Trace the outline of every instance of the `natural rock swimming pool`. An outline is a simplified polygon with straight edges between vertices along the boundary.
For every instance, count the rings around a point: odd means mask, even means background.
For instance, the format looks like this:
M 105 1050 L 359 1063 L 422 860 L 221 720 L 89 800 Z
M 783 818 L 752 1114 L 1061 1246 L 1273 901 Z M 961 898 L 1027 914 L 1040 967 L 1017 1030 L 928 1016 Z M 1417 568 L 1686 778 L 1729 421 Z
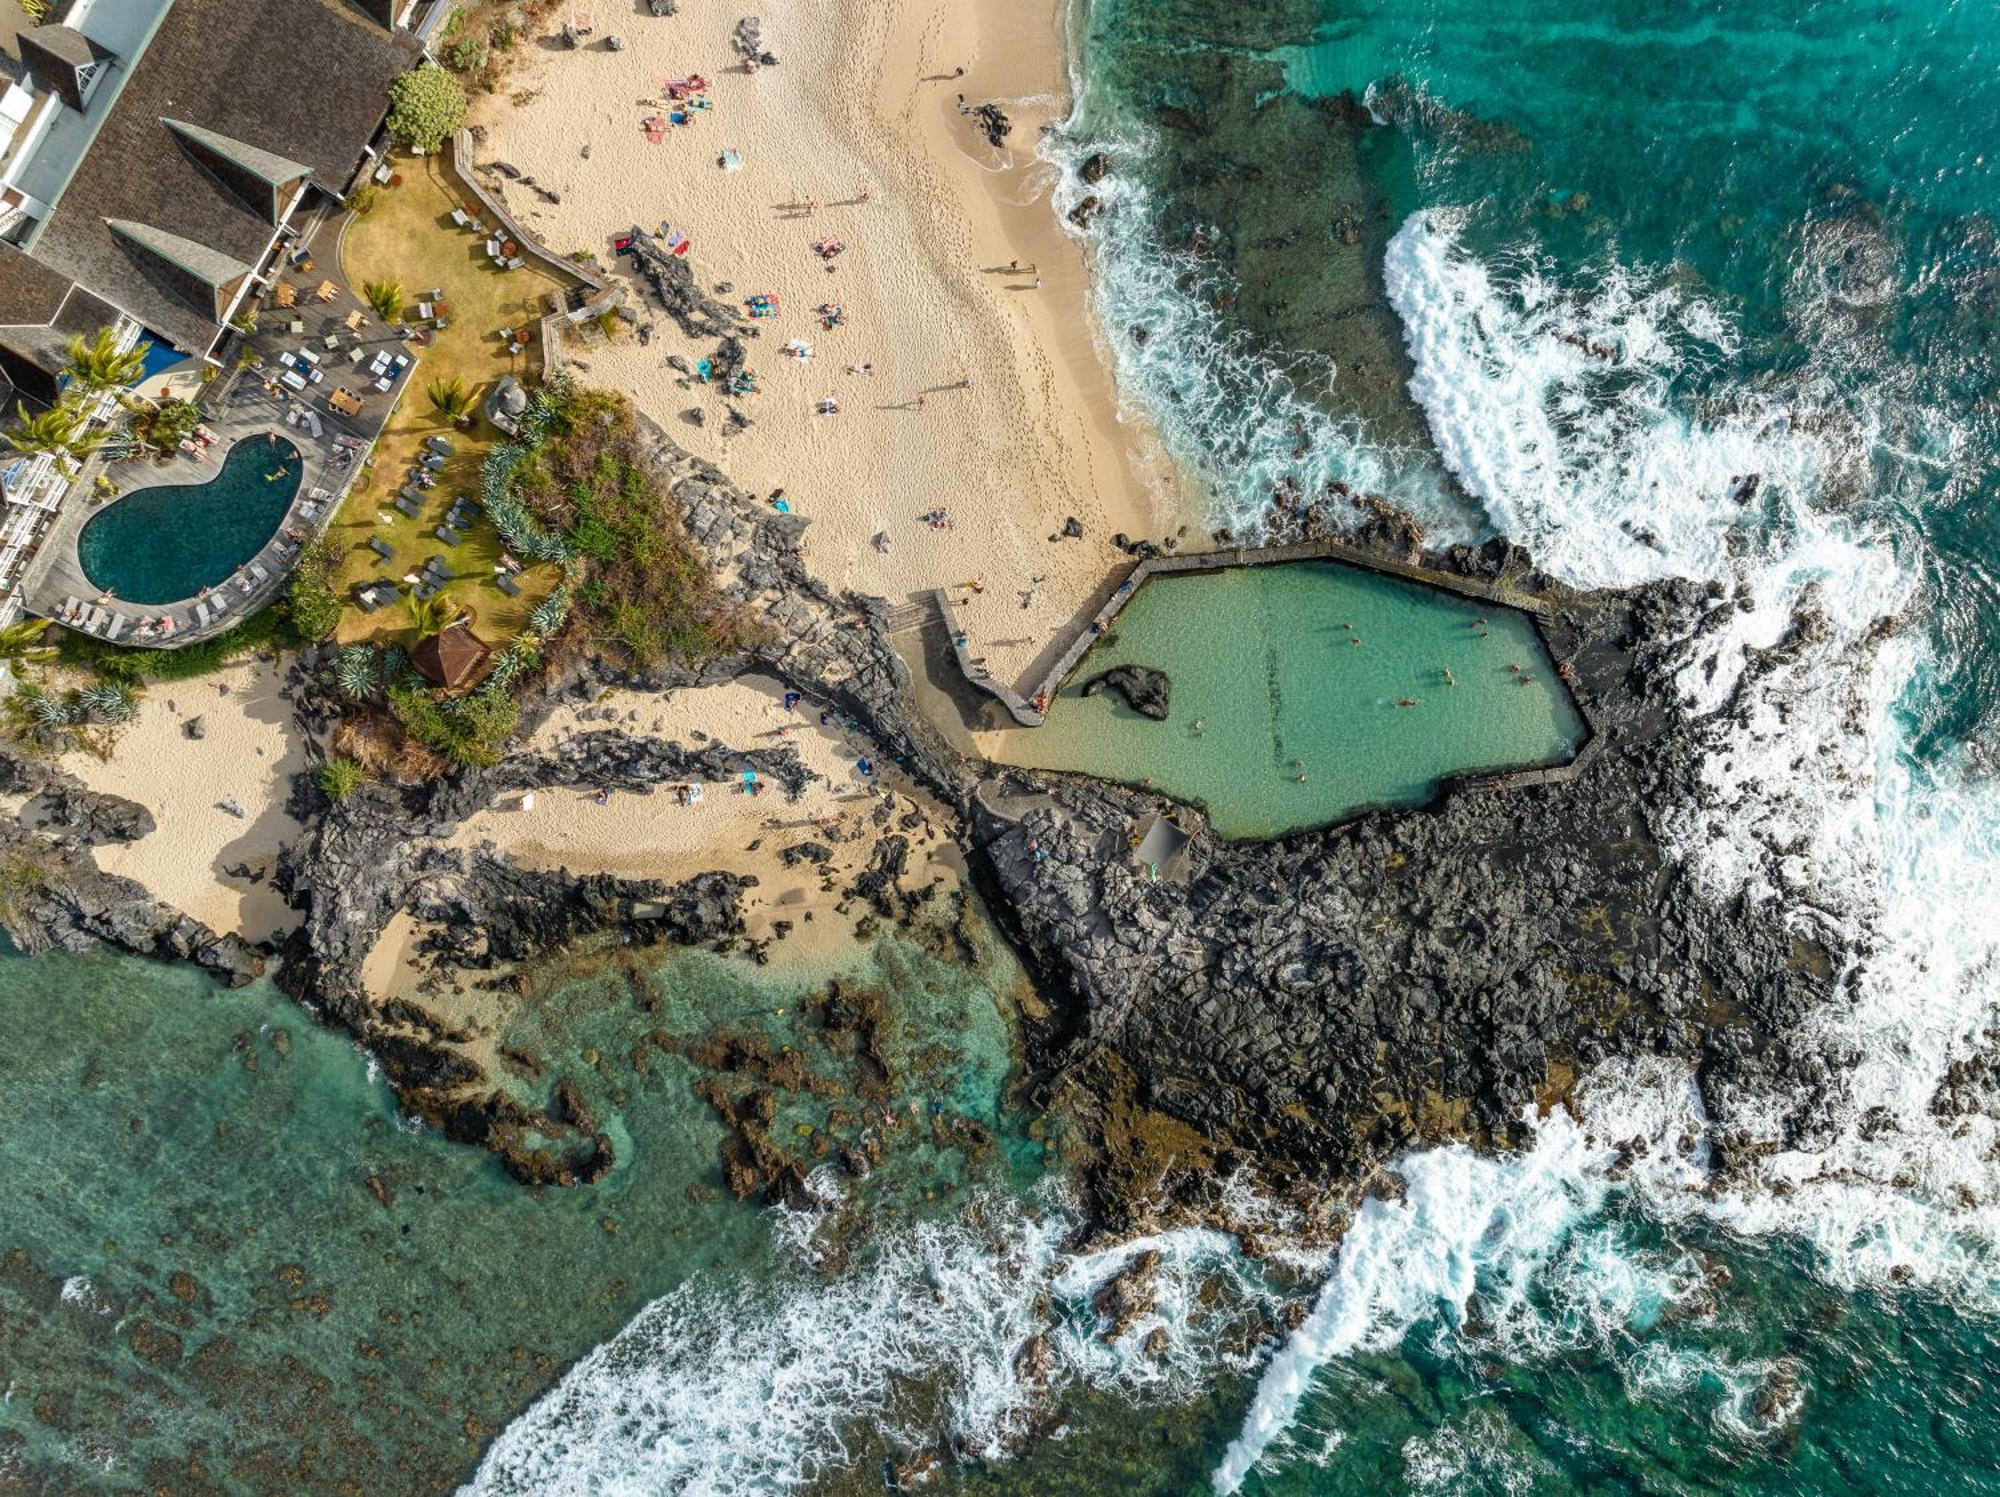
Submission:
M 1152 788 L 1205 807 L 1215 832 L 1230 839 L 1265 838 L 1332 822 L 1370 805 L 1422 803 L 1452 774 L 1548 766 L 1569 761 L 1587 736 L 1587 727 L 1528 613 L 1338 563 L 1297 562 L 1148 578 L 1063 686 L 1043 726 L 1006 734 L 994 757 L 1033 767 L 1078 772 Z M 1085 697 L 1089 682 L 1118 665 L 1152 667 L 1170 678 L 1171 709 L 1165 722 L 1142 717 L 1114 690 Z
M 228 453 L 219 472 L 205 483 L 160 485 L 138 489 L 109 503 L 85 524 L 78 539 L 78 557 L 85 574 L 97 586 L 123 600 L 146 605 L 175 603 L 218 585 L 258 554 L 279 528 L 301 481 L 303 464 L 297 447 L 288 440 L 253 437 L 239 440 Z

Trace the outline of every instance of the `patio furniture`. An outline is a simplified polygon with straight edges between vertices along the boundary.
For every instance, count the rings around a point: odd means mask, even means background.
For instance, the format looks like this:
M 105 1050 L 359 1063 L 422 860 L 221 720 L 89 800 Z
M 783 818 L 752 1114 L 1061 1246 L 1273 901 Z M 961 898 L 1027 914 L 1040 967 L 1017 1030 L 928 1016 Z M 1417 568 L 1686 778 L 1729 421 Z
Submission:
M 349 416 L 358 416 L 363 408 L 361 399 L 344 388 L 337 388 L 327 395 L 327 403 L 332 409 Z
M 441 525 L 435 528 L 434 533 L 441 541 L 450 546 L 456 546 L 462 543 L 464 536 L 457 531 L 446 525 Z
M 443 455 L 451 455 L 455 450 L 453 444 L 445 437 L 435 435 L 424 439 L 423 446 L 431 452 Z
M 485 251 L 488 257 L 498 259 L 500 246 L 498 239 L 488 238 L 485 242 Z
M 339 294 L 339 287 L 330 280 L 325 280 L 320 283 L 316 293 L 319 299 L 324 302 L 331 302 L 337 299 Z
M 495 579 L 495 586 L 506 595 L 510 597 L 521 597 L 522 589 L 509 573 L 503 571 L 496 574 Z
M 279 281 L 273 286 L 273 296 L 276 305 L 281 308 L 291 308 L 296 304 L 297 289 L 292 283 Z
M 108 642 L 117 640 L 127 625 L 128 621 L 124 615 L 116 612 L 111 612 L 109 625 L 105 632 L 104 637 Z
M 524 267 L 525 259 L 517 255 L 504 261 L 502 268 L 509 270 L 514 270 Z
M 308 348 L 301 348 L 298 352 L 298 359 L 309 365 L 318 365 L 321 356 Z
M 408 497 L 400 496 L 393 502 L 393 507 L 409 518 L 415 519 L 421 512 L 421 505 L 412 502 Z
M 304 333 L 306 325 L 303 319 L 294 318 L 286 324 L 287 331 L 295 335 Z
M 428 301 L 419 301 L 417 305 L 417 314 L 420 320 L 429 321 L 433 315 L 433 305 Z
M 268 572 L 260 562 L 253 560 L 249 565 L 248 570 L 257 582 L 265 583 L 270 580 Z
M 375 382 L 374 387 L 378 392 L 385 393 L 389 392 L 393 386 L 393 380 L 385 376 Z
M 307 377 L 310 383 L 317 384 L 323 382 L 324 378 L 324 371 L 317 367 L 312 367 L 309 372 Z
M 377 597 L 376 588 L 371 584 L 356 585 L 355 595 L 358 603 L 365 612 L 372 613 L 382 606 Z
M 451 215 L 452 219 L 456 226 L 463 228 L 467 227 L 472 221 L 462 208 L 453 208 Z
M 449 578 L 451 574 L 449 565 L 445 557 L 440 554 L 435 554 L 426 561 L 424 570 L 445 579 Z
M 392 583 L 385 581 L 377 584 L 377 594 L 386 605 L 392 605 L 399 601 L 402 595 L 399 589 Z
M 203 600 L 197 602 L 195 610 L 196 627 L 206 628 L 211 621 L 211 612 L 207 602 Z
M 368 542 L 368 547 L 384 561 L 392 561 L 394 556 L 394 549 L 379 537 L 371 537 Z
M 210 595 L 210 601 L 214 614 L 218 616 L 226 612 L 231 602 L 226 592 L 218 589 Z
M 287 368 L 295 367 L 298 357 L 296 353 L 290 350 L 280 351 L 279 358 L 280 363 Z
M 343 323 L 350 331 L 359 332 L 366 324 L 366 315 L 359 307 L 349 311 Z
M 286 370 L 280 378 L 282 384 L 296 391 L 303 392 L 307 387 L 307 380 L 294 370 Z
M 322 347 L 330 352 L 336 350 L 339 346 L 339 336 L 334 333 L 328 333 L 322 340 Z

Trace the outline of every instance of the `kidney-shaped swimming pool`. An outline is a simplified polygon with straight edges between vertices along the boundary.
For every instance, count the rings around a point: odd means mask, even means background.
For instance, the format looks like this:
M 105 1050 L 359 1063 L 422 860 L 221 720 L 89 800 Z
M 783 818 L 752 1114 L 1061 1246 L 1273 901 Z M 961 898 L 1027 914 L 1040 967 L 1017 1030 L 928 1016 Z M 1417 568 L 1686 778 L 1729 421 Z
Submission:
M 301 481 L 303 464 L 297 446 L 282 438 L 252 437 L 238 441 L 226 456 L 219 473 L 206 483 L 146 487 L 116 499 L 86 523 L 77 542 L 81 567 L 95 585 L 128 602 L 151 605 L 178 602 L 223 582 L 258 553 L 279 528 Z

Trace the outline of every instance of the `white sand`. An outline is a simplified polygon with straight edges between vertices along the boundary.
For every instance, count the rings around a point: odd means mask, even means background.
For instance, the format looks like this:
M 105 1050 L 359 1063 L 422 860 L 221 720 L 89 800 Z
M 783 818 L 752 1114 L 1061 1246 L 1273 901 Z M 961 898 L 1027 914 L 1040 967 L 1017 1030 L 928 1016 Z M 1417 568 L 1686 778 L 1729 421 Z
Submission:
M 814 778 L 799 801 L 789 801 L 775 784 L 753 798 L 737 783 L 708 783 L 700 804 L 682 807 L 668 788 L 651 794 L 614 793 L 605 806 L 589 790 L 535 789 L 531 810 L 513 792 L 463 822 L 447 845 L 464 849 L 489 841 L 525 866 L 679 880 L 710 869 L 757 876 L 761 884 L 745 898 L 749 935 L 766 938 L 777 920 L 792 921 L 786 959 L 845 939 L 865 909 L 836 913 L 837 893 L 866 863 L 873 843 L 859 835 L 888 789 L 899 817 L 916 806 L 927 811 L 936 836 L 913 850 L 904 885 L 915 888 L 939 873 L 956 877 L 944 814 L 864 738 L 818 722 L 818 710 L 806 702 L 788 714 L 777 682 L 751 676 L 724 685 L 657 694 L 616 693 L 595 704 L 621 714 L 616 728 L 697 746 L 696 730 L 738 751 L 791 743 Z M 833 847 L 836 891 L 825 891 L 813 865 L 784 869 L 779 850 L 811 839 Z M 607 724 L 580 720 L 574 707 L 554 712 L 527 747 L 539 749 Z M 866 755 L 876 773 L 862 777 L 855 764 Z M 851 841 L 826 835 L 831 826 Z
M 79 750 L 64 755 L 60 766 L 94 789 L 144 804 L 157 823 L 155 831 L 133 843 L 99 847 L 95 856 L 100 869 L 137 880 L 153 895 L 216 930 L 258 940 L 284 936 L 299 920 L 272 888 L 224 872 L 243 865 L 268 875 L 281 846 L 299 833 L 300 826 L 285 810 L 293 775 L 307 768 L 303 740 L 294 730 L 291 706 L 278 695 L 283 676 L 276 666 L 260 661 L 231 666 L 199 680 L 151 686 L 131 723 L 120 730 L 109 761 Z M 205 720 L 205 737 L 188 739 L 181 725 L 198 714 Z M 231 796 L 244 813 L 240 818 L 221 808 Z
M 1113 531 L 1157 536 L 1173 527 L 1179 499 L 1150 491 L 1138 468 L 1159 469 L 1142 434 L 1118 421 L 1113 386 L 1094 349 L 1082 252 L 1060 231 L 1046 200 L 1053 173 L 1033 159 L 1039 124 L 1067 108 L 1055 5 L 1009 6 L 994 0 L 782 0 L 755 8 L 780 66 L 744 74 L 728 42 L 743 8 L 723 0 L 686 0 L 671 20 L 618 14 L 626 52 L 533 50 L 513 89 L 484 105 L 482 159 L 506 161 L 562 195 L 555 207 L 516 187 L 508 202 L 558 252 L 588 247 L 607 260 L 612 235 L 666 221 L 692 235 L 690 262 L 701 285 L 780 296 L 783 310 L 748 347 L 763 392 L 738 402 L 757 425 L 725 441 L 720 397 L 663 367 L 665 354 L 706 355 L 649 305 L 650 347 L 629 334 L 583 354 L 589 380 L 626 391 L 681 441 L 760 495 L 782 486 L 793 509 L 811 517 L 807 561 L 827 581 L 902 601 L 925 588 L 982 580 L 960 617 L 997 678 L 1030 685 L 1053 652 L 1049 646 L 1123 558 L 1108 542 Z M 713 108 L 653 146 L 640 130 L 665 77 L 707 76 Z M 972 103 L 998 99 L 1017 122 L 1007 150 L 992 150 L 954 103 L 961 90 Z M 846 306 L 848 326 L 823 331 L 813 309 L 830 299 Z M 811 246 L 829 234 L 848 246 L 828 270 Z M 1085 540 L 1050 544 L 1069 514 L 1085 525 Z M 809 362 L 783 356 L 794 337 L 814 346 Z M 742 154 L 740 173 L 716 166 L 725 146 Z M 952 528 L 932 529 L 921 516 L 942 505 Z M 829 393 L 842 402 L 838 416 L 813 413 Z M 690 407 L 707 413 L 701 428 L 681 419 Z M 845 371 L 869 361 L 874 377 Z

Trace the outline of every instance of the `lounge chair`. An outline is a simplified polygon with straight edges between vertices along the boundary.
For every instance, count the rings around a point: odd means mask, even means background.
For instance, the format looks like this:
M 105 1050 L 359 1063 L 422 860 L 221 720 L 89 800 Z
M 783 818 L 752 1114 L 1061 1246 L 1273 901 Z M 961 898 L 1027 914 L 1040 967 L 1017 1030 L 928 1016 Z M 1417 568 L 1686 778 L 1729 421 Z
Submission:
M 108 641 L 116 641 L 124 630 L 128 622 L 125 616 L 114 611 L 110 616 L 110 622 L 103 637 Z
M 463 535 L 448 526 L 441 525 L 435 528 L 434 533 L 442 542 L 449 546 L 456 546 L 462 543 L 464 539 Z
M 421 513 L 421 506 L 411 502 L 406 496 L 399 496 L 392 506 L 409 518 L 415 518 Z
M 431 436 L 424 440 L 423 446 L 430 451 L 448 456 L 455 452 L 453 444 L 447 439 L 441 436 Z
M 468 215 L 460 208 L 453 208 L 451 216 L 454 224 L 461 229 L 467 227 L 471 221 Z
M 375 586 L 368 584 L 361 584 L 356 587 L 355 596 L 360 607 L 366 612 L 372 613 L 381 606 Z
M 194 612 L 197 627 L 206 628 L 211 621 L 211 615 L 210 608 L 206 600 L 197 601 Z
M 394 556 L 394 549 L 378 537 L 371 537 L 368 542 L 369 548 L 373 551 L 384 561 L 392 561 Z
M 401 592 L 393 583 L 383 582 L 376 585 L 377 596 L 386 605 L 392 605 L 401 600 Z
M 268 572 L 260 562 L 253 560 L 249 565 L 248 570 L 258 583 L 266 583 L 270 580 Z
M 509 597 L 521 597 L 522 589 L 509 573 L 503 571 L 495 574 L 495 584 L 497 588 Z

